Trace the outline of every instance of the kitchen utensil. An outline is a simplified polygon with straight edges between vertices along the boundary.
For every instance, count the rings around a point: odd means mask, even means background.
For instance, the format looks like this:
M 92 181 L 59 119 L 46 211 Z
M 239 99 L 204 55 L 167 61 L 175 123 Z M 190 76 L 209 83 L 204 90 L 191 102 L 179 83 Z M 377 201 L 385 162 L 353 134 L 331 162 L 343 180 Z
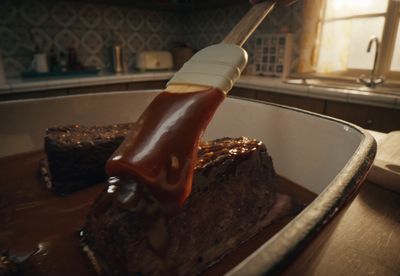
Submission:
M 278 1 L 266 1 L 259 3 L 255 4 L 235 26 L 222 41 L 224 43 L 228 43 L 235 44 L 241 46 L 246 42 L 249 37 L 255 30 L 258 26 L 264 19 L 273 9 Z
M 211 87 L 216 87 L 228 93 L 233 84 L 240 75 L 247 62 L 247 54 L 233 49 L 234 48 L 224 50 L 223 46 L 227 44 L 233 44 L 240 47 L 246 42 L 248 38 L 263 20 L 273 9 L 278 1 L 266 1 L 254 5 L 236 25 L 223 40 L 218 49 L 208 51 L 203 49 L 203 53 L 197 53 L 195 56 L 201 55 L 199 62 L 194 62 L 190 68 L 185 68 L 185 66 L 179 71 L 176 74 L 167 85 L 166 91 L 175 93 L 201 91 Z M 222 62 L 218 60 L 220 53 L 225 55 L 222 61 L 225 65 L 225 69 L 217 64 L 214 71 L 210 73 L 206 66 L 201 69 L 195 68 L 197 64 L 207 62 L 217 58 L 216 64 Z M 219 81 L 210 79 L 211 75 L 220 75 Z M 223 84 L 224 79 L 230 80 L 231 85 Z M 234 68 L 233 71 L 228 69 L 226 71 L 226 66 Z M 226 51 L 230 51 L 232 53 L 225 56 Z M 203 78 L 197 77 L 202 74 Z M 226 59 L 231 55 L 230 59 Z

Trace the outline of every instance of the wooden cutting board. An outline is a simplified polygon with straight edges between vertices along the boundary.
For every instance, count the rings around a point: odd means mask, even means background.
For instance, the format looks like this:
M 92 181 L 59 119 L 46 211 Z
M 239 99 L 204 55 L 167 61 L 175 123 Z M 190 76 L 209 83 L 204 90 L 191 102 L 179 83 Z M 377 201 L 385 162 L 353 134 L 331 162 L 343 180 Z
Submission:
M 368 179 L 373 182 L 389 189 L 400 193 L 400 131 L 395 131 L 389 133 L 383 138 L 378 141 L 378 148 L 376 157 L 372 167 L 371 171 L 368 176 Z

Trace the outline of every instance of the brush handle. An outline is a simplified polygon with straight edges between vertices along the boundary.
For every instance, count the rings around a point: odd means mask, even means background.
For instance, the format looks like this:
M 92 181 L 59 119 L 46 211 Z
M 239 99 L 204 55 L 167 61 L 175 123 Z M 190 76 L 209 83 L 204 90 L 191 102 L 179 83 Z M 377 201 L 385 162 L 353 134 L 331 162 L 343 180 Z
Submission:
M 223 40 L 222 43 L 235 44 L 241 47 L 247 41 L 249 37 L 255 30 L 269 13 L 272 11 L 277 4 L 281 4 L 285 6 L 289 6 L 298 1 L 296 0 L 250 0 L 249 2 L 254 5 L 252 7 Z
M 234 83 L 239 77 L 247 62 L 247 53 L 241 48 L 250 36 L 264 19 L 273 9 L 278 1 L 288 4 L 288 2 L 293 2 L 293 0 L 270 0 L 254 4 L 250 9 L 223 40 L 221 44 L 208 47 L 195 54 L 174 76 L 167 85 L 166 91 L 176 93 L 182 93 L 207 90 L 205 88 L 215 87 L 226 93 L 231 89 Z M 231 55 L 227 55 L 235 46 L 245 53 L 236 50 Z M 223 66 L 219 66 L 222 60 Z
M 243 46 L 243 44 L 247 41 L 249 37 L 255 30 L 264 19 L 273 9 L 277 1 L 269 1 L 265 2 L 262 2 L 254 5 L 235 26 L 223 40 L 222 43 L 235 44 L 239 46 Z
M 199 51 L 188 61 L 184 65 L 173 77 L 168 83 L 166 90 L 170 92 L 191 92 L 205 90 L 211 87 L 217 88 L 226 93 L 231 89 L 243 70 L 247 63 L 247 54 L 245 50 L 238 45 L 221 43 L 209 46 Z

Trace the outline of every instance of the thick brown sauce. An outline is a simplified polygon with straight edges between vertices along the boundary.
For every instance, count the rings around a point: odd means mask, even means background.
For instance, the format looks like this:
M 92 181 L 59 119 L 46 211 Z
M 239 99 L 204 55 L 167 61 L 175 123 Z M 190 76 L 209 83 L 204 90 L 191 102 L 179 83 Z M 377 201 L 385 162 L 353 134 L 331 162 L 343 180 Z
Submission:
M 163 92 L 156 97 L 141 115 L 124 141 L 107 162 L 106 169 L 109 176 L 114 176 L 123 178 L 134 179 L 149 189 L 153 196 L 164 205 L 163 209 L 175 211 L 182 207 L 185 201 L 190 194 L 192 185 L 192 177 L 197 156 L 197 150 L 200 136 L 204 131 L 216 110 L 225 97 L 223 92 L 215 88 L 211 88 L 205 91 L 185 93 L 173 93 Z
M 42 186 L 38 174 L 38 168 L 39 160 L 44 157 L 44 152 L 34 152 L 0 159 L 0 249 L 8 249 L 13 253 L 22 254 L 39 250 L 23 265 L 26 275 L 96 275 L 89 261 L 81 249 L 79 242 L 79 231 L 92 204 L 101 191 L 106 187 L 103 183 L 65 197 L 56 196 Z M 206 275 L 220 275 L 237 264 L 277 232 L 295 216 L 291 215 L 277 220 L 209 270 Z M 289 195 L 300 203 L 308 204 L 315 198 L 314 194 L 295 184 L 279 176 L 278 190 Z

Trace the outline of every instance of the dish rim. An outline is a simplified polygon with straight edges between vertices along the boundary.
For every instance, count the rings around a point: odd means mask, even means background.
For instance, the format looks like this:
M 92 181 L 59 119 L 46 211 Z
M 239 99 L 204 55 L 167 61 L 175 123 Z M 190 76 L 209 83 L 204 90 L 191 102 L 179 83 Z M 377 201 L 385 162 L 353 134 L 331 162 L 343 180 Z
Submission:
M 317 197 L 300 213 L 295 217 L 284 227 L 249 256 L 229 271 L 226 275 L 273 275 L 280 271 L 295 258 L 311 239 L 322 230 L 322 229 L 345 205 L 353 200 L 370 170 L 377 151 L 377 145 L 375 140 L 371 134 L 366 130 L 356 125 L 343 120 L 297 108 L 264 101 L 233 96 L 229 96 L 230 98 L 273 106 L 309 115 L 338 123 L 351 128 L 361 134 L 362 138 L 357 148 L 346 164 Z
M 372 165 L 376 152 L 377 147 L 375 139 L 365 130 L 358 126 L 343 120 L 297 108 L 254 99 L 243 98 L 229 95 L 229 98 L 277 107 L 327 120 L 332 121 L 351 128 L 361 134 L 362 138 L 357 148 L 345 165 L 336 176 L 316 198 L 299 214 L 277 233 L 249 256 L 229 271 L 226 275 L 270 275 L 275 274 L 283 269 L 309 242 L 342 208 L 354 198 L 358 191 Z M 92 95 L 99 96 L 111 93 L 107 92 L 101 92 L 99 93 L 91 93 L 79 95 L 68 95 L 43 98 L 43 100 L 48 100 L 81 96 L 90 96 Z M 147 90 L 123 91 L 112 93 L 146 93 L 157 94 L 163 91 L 158 89 L 149 89 Z M 36 101 L 39 99 L 24 99 L 0 102 L 0 105 L 6 104 L 17 101 Z

